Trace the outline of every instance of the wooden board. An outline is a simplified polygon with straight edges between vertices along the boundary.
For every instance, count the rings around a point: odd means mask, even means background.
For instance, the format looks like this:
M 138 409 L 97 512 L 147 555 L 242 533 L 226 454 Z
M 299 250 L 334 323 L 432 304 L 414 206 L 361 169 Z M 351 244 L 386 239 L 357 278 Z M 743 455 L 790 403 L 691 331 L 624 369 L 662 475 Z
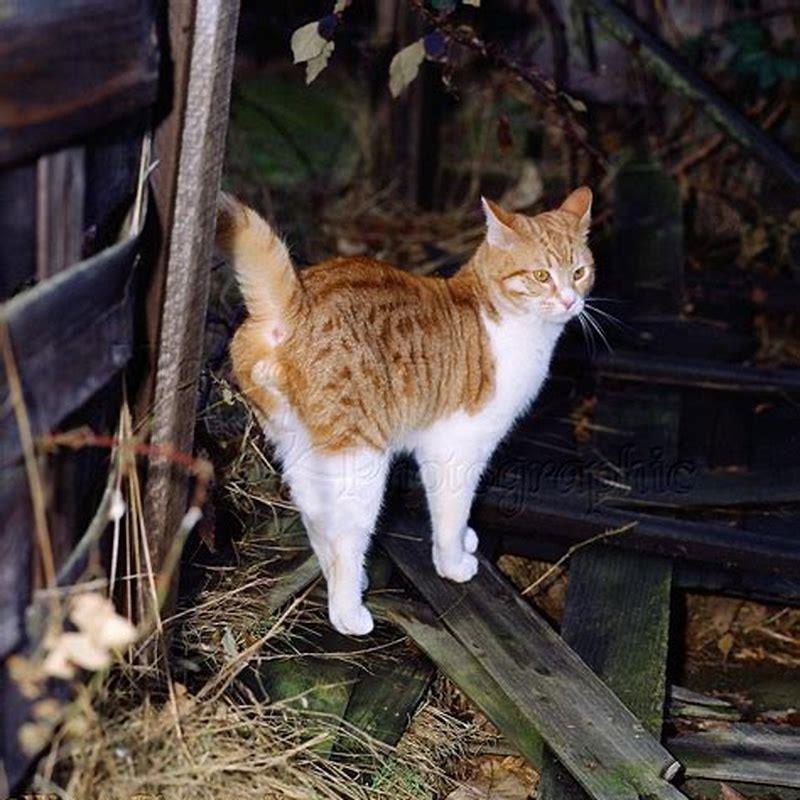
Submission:
M 345 720 L 372 738 L 392 746 L 396 745 L 410 723 L 411 717 L 427 691 L 435 671 L 430 661 L 419 653 L 411 651 L 403 654 L 400 661 L 383 662 L 372 672 L 362 677 L 354 687 L 344 716 Z
M 482 711 L 525 758 L 537 769 L 541 768 L 543 757 L 543 743 L 532 720 L 524 708 L 516 706 L 499 684 L 484 668 L 476 657 L 445 627 L 431 607 L 424 603 L 406 599 L 400 600 L 384 597 L 369 600 L 370 609 L 377 615 L 385 618 L 402 629 L 470 699 Z
M 162 287 L 155 287 L 155 297 L 161 297 L 158 327 L 158 357 L 154 373 L 153 408 L 139 409 L 139 420 L 149 413 L 151 442 L 190 452 L 193 440 L 197 381 L 200 370 L 217 195 L 219 190 L 226 133 L 239 2 L 218 0 L 193 0 L 189 41 L 183 32 L 184 50 L 173 56 L 184 60 L 183 71 L 189 70 L 182 107 L 176 109 L 180 135 L 172 142 L 177 151 L 157 153 L 167 170 L 177 163 L 173 192 L 168 182 L 157 204 L 162 214 L 167 200 L 171 225 L 164 244 L 168 253 Z M 144 509 L 153 562 L 160 565 L 186 507 L 186 483 L 166 460 L 153 459 L 148 468 Z M 170 12 L 180 17 L 187 12 L 182 4 L 170 3 Z
M 457 585 L 437 577 L 430 562 L 430 544 L 418 532 L 427 529 L 420 522 L 392 517 L 383 526 L 382 544 L 405 575 L 429 601 L 447 627 L 518 707 L 534 720 L 538 732 L 592 797 L 639 798 L 639 794 L 674 798 L 682 796 L 664 777 L 673 775 L 679 767 L 666 750 L 648 734 L 635 717 L 512 588 L 490 563 L 481 557 L 479 575 L 467 584 Z
M 787 726 L 734 723 L 709 730 L 670 738 L 669 748 L 684 765 L 686 777 L 701 778 L 796 788 L 800 788 L 800 730 Z
M 586 549 L 575 556 L 570 565 L 567 601 L 562 628 L 563 638 L 636 716 L 656 739 L 660 738 L 664 711 L 670 608 L 671 564 L 668 560 L 595 547 Z M 587 796 L 548 751 L 539 792 L 540 800 L 578 800 Z
M 3 3 L 0 15 L 0 60 L 3 66 L 0 76 L 0 164 L 8 164 L 55 148 L 128 113 L 153 103 L 156 97 L 158 76 L 158 46 L 155 29 L 154 4 L 146 0 L 62 0 L 56 4 L 50 0 L 27 0 L 23 2 Z

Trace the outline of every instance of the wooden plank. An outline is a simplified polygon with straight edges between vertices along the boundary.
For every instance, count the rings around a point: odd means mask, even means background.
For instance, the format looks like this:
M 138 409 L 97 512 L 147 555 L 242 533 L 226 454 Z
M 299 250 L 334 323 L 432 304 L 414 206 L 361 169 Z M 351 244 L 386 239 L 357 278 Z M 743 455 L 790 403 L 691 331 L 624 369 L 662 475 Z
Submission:
M 687 777 L 800 788 L 800 733 L 795 727 L 740 723 L 734 723 L 699 732 L 671 737 L 667 746 L 682 763 Z
M 671 582 L 671 564 L 669 560 L 593 547 L 576 554 L 570 565 L 567 600 L 562 629 L 563 638 L 636 716 L 656 739 L 660 739 L 665 699 Z M 547 751 L 539 792 L 541 800 L 563 800 L 585 798 L 585 794 L 553 756 Z
M 423 698 L 435 673 L 432 663 L 419 653 L 408 652 L 398 661 L 382 662 L 371 672 L 360 679 L 353 689 L 345 715 L 345 720 L 371 737 L 392 746 L 396 745 L 408 726 L 415 710 Z
M 19 291 L 34 278 L 36 262 L 35 241 L 36 200 L 36 165 L 31 163 L 22 165 L 13 169 L 0 170 L 0 236 L 3 246 L 0 250 L 0 302 L 4 302 Z
M 606 544 L 694 561 L 777 576 L 800 577 L 800 541 L 796 537 L 750 531 L 721 524 L 662 517 L 633 510 L 613 509 L 600 506 L 589 507 L 571 498 L 535 493 L 519 471 L 507 470 L 497 483 L 484 486 L 476 498 L 471 517 L 472 526 L 484 533 L 517 538 L 521 541 L 535 537 L 547 538 L 552 544 L 572 546 L 603 532 L 635 523 L 635 527 L 620 536 L 610 538 Z
M 542 768 L 543 744 L 534 724 L 524 707 L 516 705 L 497 682 L 484 668 L 479 661 L 445 626 L 430 607 L 426 604 L 405 599 L 401 601 L 386 596 L 368 600 L 369 608 L 380 616 L 399 626 L 480 709 L 527 760 L 536 768 Z
M 381 543 L 409 580 L 413 582 L 440 615 L 443 622 L 517 705 L 525 708 L 543 738 L 592 797 L 637 798 L 642 794 L 674 798 L 682 796 L 664 778 L 673 776 L 679 765 L 579 658 L 519 596 L 491 564 L 481 557 L 479 575 L 463 586 L 438 578 L 430 562 L 430 544 L 418 534 L 424 524 L 394 515 L 384 525 Z
M 683 386 L 692 386 L 720 391 L 775 394 L 800 392 L 800 369 L 772 369 L 737 364 L 733 365 L 702 359 L 674 359 L 642 353 L 619 351 L 609 354 L 598 354 L 595 367 L 601 375 L 619 380 L 643 383 Z
M 140 239 L 137 235 L 8 300 L 0 310 L 0 322 L 8 325 L 25 394 L 28 413 L 34 436 L 51 430 L 69 413 L 75 410 L 125 366 L 133 348 L 133 297 L 131 286 L 134 267 L 140 250 Z M 0 459 L 8 463 L 20 453 L 18 433 L 13 415 L 0 416 Z M 7 403 L 8 389 L 4 371 L 0 366 L 0 405 Z
M 160 318 L 153 408 L 150 417 L 151 442 L 155 444 L 169 444 L 183 451 L 192 450 L 197 379 L 200 371 L 217 198 L 221 178 L 239 3 L 220 0 L 195 0 L 190 39 L 185 50 L 174 57 L 189 60 L 187 89 L 177 153 L 163 154 L 177 160 L 178 166 L 168 239 L 168 256 Z M 160 565 L 186 507 L 186 481 L 178 478 L 167 460 L 153 459 L 149 465 L 145 501 L 145 514 L 153 562 Z
M 84 165 L 84 150 L 79 146 L 42 156 L 37 162 L 37 202 L 36 221 L 37 257 L 36 278 L 41 282 L 80 261 L 83 229 L 85 184 Z
M 629 159 L 621 167 L 614 180 L 614 268 L 620 276 L 619 283 L 625 294 L 635 305 L 639 315 L 655 312 L 665 314 L 678 312 L 683 299 L 683 223 L 680 193 L 677 184 L 654 159 L 646 157 Z
M 156 97 L 158 76 L 158 47 L 155 34 L 153 4 L 147 0 L 62 0 L 58 4 L 48 0 L 27 0 L 17 3 L 3 3 L 0 18 L 0 60 L 3 64 L 0 80 L 0 164 L 8 164 L 55 148 L 128 113 L 153 103 Z

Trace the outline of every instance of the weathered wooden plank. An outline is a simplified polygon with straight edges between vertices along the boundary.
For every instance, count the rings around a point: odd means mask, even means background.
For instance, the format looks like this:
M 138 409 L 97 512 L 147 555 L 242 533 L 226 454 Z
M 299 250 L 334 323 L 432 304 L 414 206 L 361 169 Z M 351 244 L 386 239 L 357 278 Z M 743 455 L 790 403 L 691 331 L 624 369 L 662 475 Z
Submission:
M 392 746 L 396 745 L 406 729 L 415 710 L 425 695 L 435 672 L 431 662 L 421 654 L 410 652 L 404 653 L 400 661 L 382 662 L 370 673 L 362 677 L 354 687 L 344 716 L 346 721 L 373 738 Z
M 155 444 L 169 444 L 181 450 L 190 450 L 193 437 L 197 379 L 200 371 L 217 195 L 219 190 L 226 132 L 239 3 L 235 0 L 194 0 L 190 39 L 175 57 L 188 62 L 188 76 L 179 137 L 175 141 L 177 152 L 157 154 L 178 161 L 170 228 L 164 245 L 168 253 L 159 326 L 159 348 L 155 376 L 154 403 L 150 415 L 151 441 Z M 149 464 L 145 501 L 147 527 L 153 561 L 160 565 L 186 506 L 186 482 L 177 480 L 168 461 L 155 459 Z M 186 12 L 173 2 L 169 11 L 181 16 Z
M 85 183 L 84 166 L 84 150 L 79 146 L 42 156 L 37 162 L 37 204 L 36 217 L 37 263 L 36 274 L 37 280 L 42 281 L 80 261 L 83 228 Z
M 800 731 L 789 726 L 734 723 L 705 731 L 670 737 L 668 747 L 682 763 L 687 777 L 712 779 L 724 781 L 739 781 L 747 783 L 800 788 Z
M 0 62 L 4 63 L 0 77 L 0 164 L 11 163 L 62 145 L 125 114 L 153 103 L 156 97 L 158 76 L 158 48 L 155 33 L 154 5 L 148 0 L 63 0 L 56 4 L 49 0 L 26 0 L 20 3 L 4 3 L 0 17 Z
M 669 560 L 593 547 L 577 553 L 571 562 L 566 609 L 562 627 L 563 638 L 636 716 L 656 739 L 660 740 L 665 698 L 671 582 L 671 564 Z M 577 800 L 586 796 L 558 762 L 547 752 L 539 796 L 544 800 Z
M 133 349 L 133 299 L 131 281 L 140 245 L 137 235 L 58 275 L 15 296 L 0 309 L 0 321 L 8 325 L 25 394 L 28 414 L 34 435 L 49 431 L 69 413 L 75 410 L 125 365 Z M 20 451 L 18 434 L 13 414 L 0 418 L 0 458 L 9 463 Z M 8 389 L 4 370 L 0 367 L 0 405 L 7 403 Z
M 439 613 L 443 622 L 510 697 L 536 721 L 537 730 L 587 792 L 594 797 L 636 798 L 649 793 L 656 797 L 681 797 L 667 781 L 679 767 L 666 750 L 645 731 L 641 724 L 579 658 L 517 594 L 490 563 L 481 558 L 479 575 L 467 584 L 457 585 L 437 577 L 430 562 L 430 546 L 418 533 L 427 528 L 419 522 L 394 517 L 386 522 L 381 542 L 394 561 Z
M 0 206 L 0 239 L 3 243 L 0 253 L 0 302 L 7 300 L 34 278 L 36 263 L 35 232 L 36 202 L 36 165 L 32 163 L 0 171 L 0 197 L 4 198 Z
M 654 159 L 646 157 L 629 159 L 621 167 L 614 180 L 614 269 L 625 278 L 619 282 L 629 298 L 635 302 L 638 315 L 650 312 L 673 313 L 677 311 L 683 298 L 683 223 L 680 193 L 677 184 Z
M 483 487 L 476 499 L 471 518 L 473 527 L 483 532 L 525 540 L 534 537 L 544 537 L 552 543 L 570 546 L 586 540 L 606 530 L 620 528 L 634 522 L 636 526 L 620 536 L 609 539 L 607 545 L 620 546 L 652 553 L 772 575 L 800 577 L 800 540 L 796 537 L 750 531 L 720 524 L 662 517 L 633 510 L 614 509 L 597 506 L 589 507 L 566 496 L 559 497 L 533 492 L 521 473 L 509 469 L 495 482 Z
M 673 359 L 666 357 L 657 357 L 644 353 L 617 351 L 609 354 L 598 354 L 595 366 L 600 374 L 614 379 L 634 382 L 696 387 L 721 391 L 773 394 L 789 392 L 794 393 L 800 392 L 800 369 L 775 369 L 741 365 L 733 365 L 700 359 Z
M 541 768 L 543 753 L 543 742 L 525 708 L 514 703 L 496 681 L 484 668 L 479 661 L 445 626 L 430 607 L 426 604 L 405 599 L 401 601 L 384 597 L 369 600 L 369 606 L 375 613 L 398 625 L 479 708 L 530 763 L 537 768 Z

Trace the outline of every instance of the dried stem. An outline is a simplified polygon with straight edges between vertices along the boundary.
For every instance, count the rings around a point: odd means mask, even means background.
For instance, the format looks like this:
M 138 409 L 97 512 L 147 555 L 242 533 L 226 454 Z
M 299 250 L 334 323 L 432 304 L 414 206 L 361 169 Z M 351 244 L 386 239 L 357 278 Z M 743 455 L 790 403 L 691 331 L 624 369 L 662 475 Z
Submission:
M 56 573 L 46 514 L 46 503 L 42 479 L 37 466 L 33 437 L 13 348 L 7 324 L 4 322 L 0 324 L 0 344 L 9 388 L 10 400 L 14 411 L 21 443 L 34 516 L 36 538 L 42 564 L 46 586 L 51 589 L 56 583 Z

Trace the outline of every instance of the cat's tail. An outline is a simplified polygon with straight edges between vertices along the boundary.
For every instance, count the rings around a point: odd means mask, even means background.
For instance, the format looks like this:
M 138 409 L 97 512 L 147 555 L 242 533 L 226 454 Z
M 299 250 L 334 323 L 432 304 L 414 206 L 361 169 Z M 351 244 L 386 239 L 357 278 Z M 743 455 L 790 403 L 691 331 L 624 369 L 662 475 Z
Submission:
M 287 248 L 270 226 L 258 213 L 224 192 L 220 192 L 217 207 L 216 246 L 232 265 L 249 313 L 257 322 L 280 323 L 285 321 L 287 312 L 301 289 L 299 280 L 291 261 Z

